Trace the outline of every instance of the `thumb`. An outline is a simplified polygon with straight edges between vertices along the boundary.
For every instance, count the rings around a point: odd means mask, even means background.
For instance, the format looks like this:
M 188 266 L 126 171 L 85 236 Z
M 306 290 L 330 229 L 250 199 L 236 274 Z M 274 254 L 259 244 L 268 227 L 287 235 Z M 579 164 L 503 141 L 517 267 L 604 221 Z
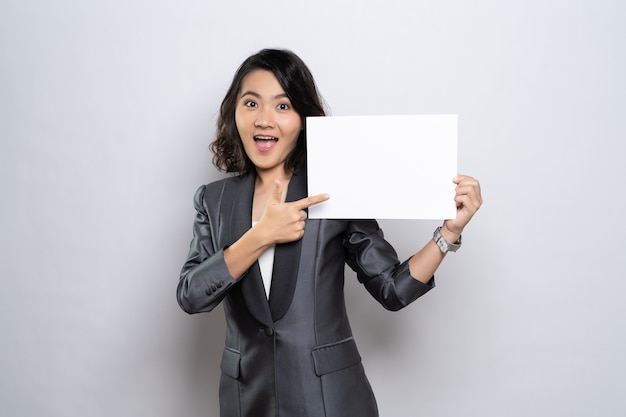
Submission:
M 283 188 L 282 184 L 279 180 L 275 180 L 274 183 L 274 188 L 272 193 L 271 202 L 276 203 L 283 203 L 285 200 L 285 196 L 283 192 Z

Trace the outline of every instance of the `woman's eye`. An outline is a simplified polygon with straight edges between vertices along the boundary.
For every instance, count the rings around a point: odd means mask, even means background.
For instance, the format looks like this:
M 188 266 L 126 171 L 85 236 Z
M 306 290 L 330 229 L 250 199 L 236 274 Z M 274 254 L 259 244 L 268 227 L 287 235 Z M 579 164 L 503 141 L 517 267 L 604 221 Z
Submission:
M 279 110 L 289 110 L 290 106 L 289 105 L 285 103 L 282 103 L 278 105 Z
M 257 106 L 256 102 L 252 101 L 247 101 L 243 104 L 247 107 L 255 107 Z

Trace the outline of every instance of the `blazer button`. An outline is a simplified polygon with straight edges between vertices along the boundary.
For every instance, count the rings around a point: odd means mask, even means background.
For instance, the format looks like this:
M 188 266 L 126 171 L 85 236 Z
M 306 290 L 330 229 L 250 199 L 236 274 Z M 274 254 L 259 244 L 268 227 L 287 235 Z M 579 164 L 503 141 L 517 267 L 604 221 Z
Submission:
M 269 337 L 274 335 L 274 330 L 271 328 L 264 328 L 264 331 L 265 335 Z

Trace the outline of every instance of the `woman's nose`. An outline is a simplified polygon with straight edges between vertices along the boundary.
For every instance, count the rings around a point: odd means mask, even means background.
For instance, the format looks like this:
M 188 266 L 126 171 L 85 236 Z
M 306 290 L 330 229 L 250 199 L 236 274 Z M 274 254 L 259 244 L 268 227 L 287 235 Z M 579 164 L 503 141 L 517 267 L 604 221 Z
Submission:
M 257 112 L 257 117 L 255 121 L 255 126 L 260 127 L 273 127 L 273 120 L 270 112 L 262 109 Z

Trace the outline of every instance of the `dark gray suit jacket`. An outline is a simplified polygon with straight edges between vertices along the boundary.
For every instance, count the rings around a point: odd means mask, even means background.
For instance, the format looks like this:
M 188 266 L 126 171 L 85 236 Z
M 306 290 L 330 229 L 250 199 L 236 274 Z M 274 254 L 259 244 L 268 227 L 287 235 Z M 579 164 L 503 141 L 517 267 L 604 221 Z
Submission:
M 432 288 L 435 283 L 422 284 L 410 276 L 407 262 L 400 263 L 394 250 L 385 240 L 375 220 L 307 220 L 304 237 L 300 240 L 276 246 L 274 266 L 269 302 L 266 297 L 259 268 L 256 262 L 237 283 L 230 275 L 224 261 L 223 250 L 241 237 L 250 228 L 255 175 L 251 174 L 242 178 L 236 177 L 221 180 L 199 188 L 194 199 L 197 215 L 194 222 L 194 235 L 177 290 L 177 299 L 182 309 L 189 313 L 207 312 L 223 301 L 227 325 L 225 347 L 221 363 L 220 406 L 222 417 L 248 416 L 257 417 L 372 417 L 378 415 L 375 399 L 361 364 L 361 359 L 352 335 L 345 308 L 343 291 L 345 262 L 356 272 L 358 279 L 385 308 L 395 310 L 404 307 Z M 306 197 L 306 175 L 297 171 L 288 188 L 287 202 Z

